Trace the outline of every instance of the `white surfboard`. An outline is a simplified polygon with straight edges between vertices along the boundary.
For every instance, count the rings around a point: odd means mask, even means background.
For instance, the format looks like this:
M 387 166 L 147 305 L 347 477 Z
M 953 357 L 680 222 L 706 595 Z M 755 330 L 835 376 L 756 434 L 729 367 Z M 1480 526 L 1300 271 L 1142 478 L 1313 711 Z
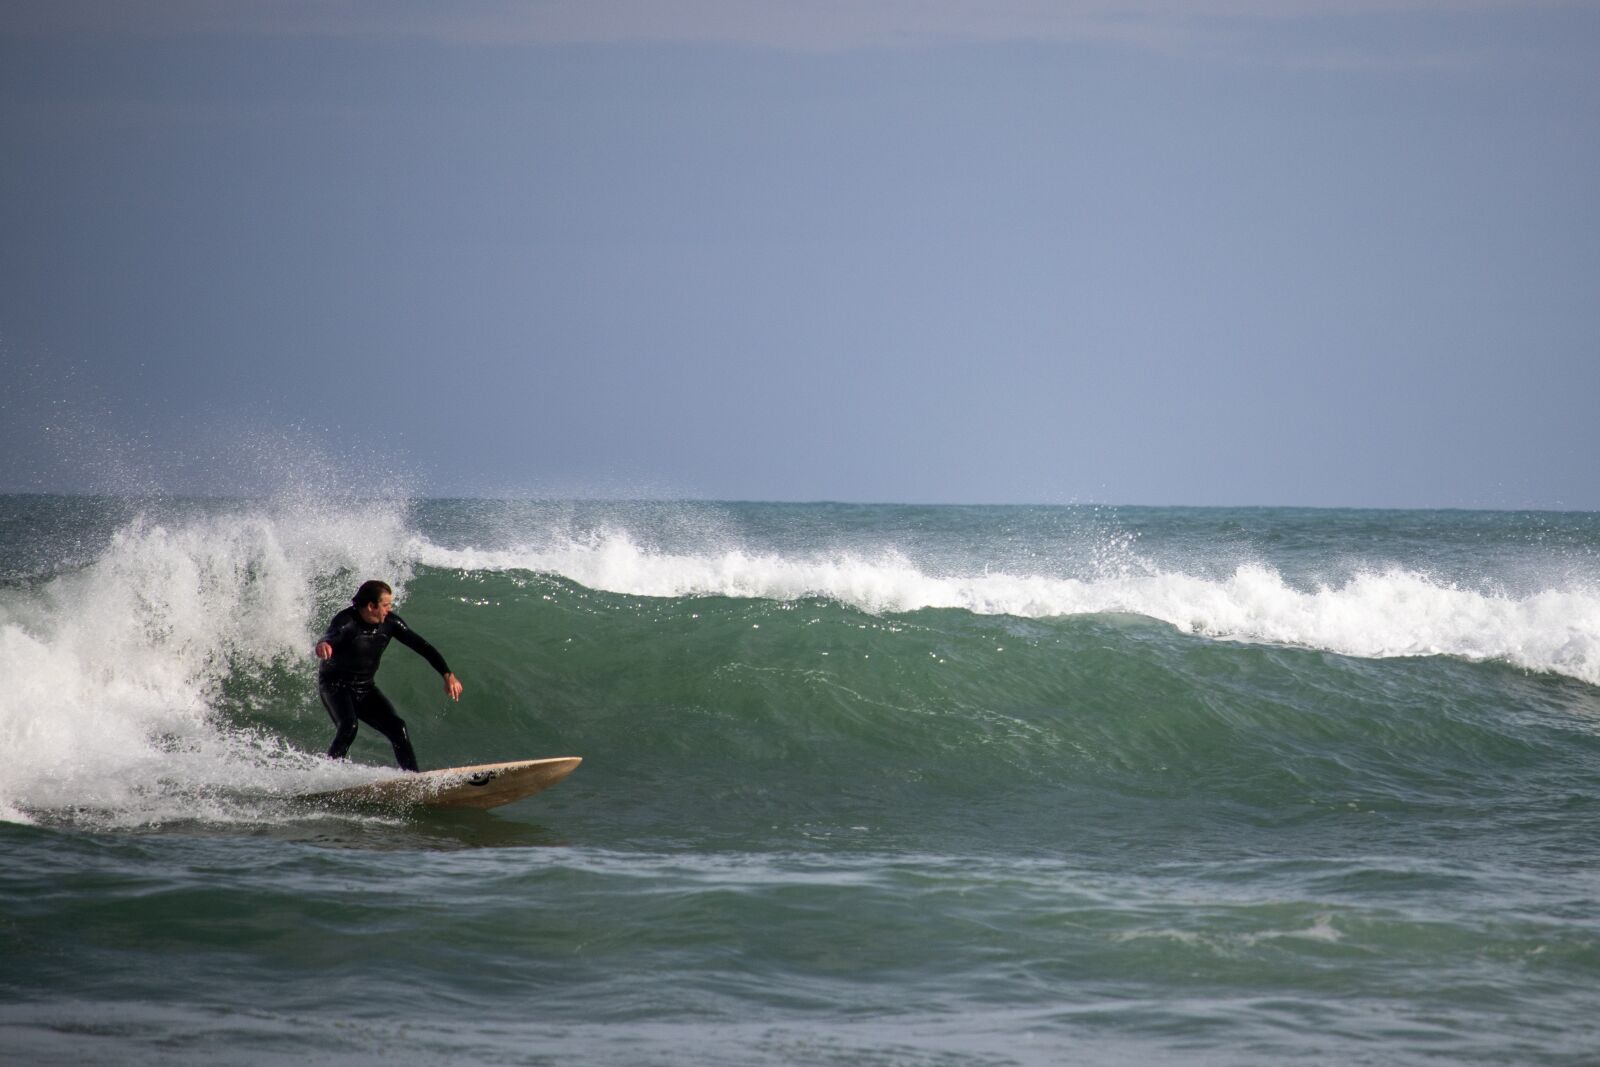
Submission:
M 403 774 L 375 782 L 307 796 L 306 800 L 340 806 L 439 807 L 492 808 L 515 801 L 543 790 L 563 779 L 582 762 L 581 757 L 560 757 L 448 768 L 424 772 Z

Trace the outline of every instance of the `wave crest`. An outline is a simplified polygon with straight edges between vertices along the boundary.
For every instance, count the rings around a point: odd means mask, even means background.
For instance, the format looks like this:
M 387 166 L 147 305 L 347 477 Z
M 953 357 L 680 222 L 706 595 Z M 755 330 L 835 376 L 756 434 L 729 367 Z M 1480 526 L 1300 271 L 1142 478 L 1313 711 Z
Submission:
M 1600 684 L 1600 595 L 1589 585 L 1575 584 L 1518 596 L 1439 581 L 1424 573 L 1395 567 L 1359 572 L 1341 582 L 1302 588 L 1289 583 L 1278 569 L 1258 563 L 1241 564 L 1227 577 L 1211 578 L 1162 569 L 1125 557 L 1084 578 L 1006 573 L 938 574 L 890 549 L 873 555 L 843 553 L 796 556 L 734 549 L 703 553 L 672 553 L 642 547 L 627 532 L 610 531 L 540 547 L 493 550 L 444 548 L 420 539 L 415 546 L 418 562 L 443 569 L 547 572 L 605 592 L 655 598 L 716 596 L 787 601 L 809 598 L 831 599 L 874 614 L 897 614 L 929 609 L 957 609 L 977 614 L 1045 618 L 1100 614 L 1135 614 L 1160 620 L 1193 634 L 1216 639 L 1291 645 L 1368 658 L 1437 655 L 1507 663 Z

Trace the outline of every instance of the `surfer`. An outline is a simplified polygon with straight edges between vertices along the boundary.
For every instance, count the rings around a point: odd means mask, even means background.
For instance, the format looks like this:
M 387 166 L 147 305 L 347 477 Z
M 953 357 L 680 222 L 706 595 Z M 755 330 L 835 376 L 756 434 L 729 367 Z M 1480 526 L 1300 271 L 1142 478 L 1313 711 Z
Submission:
M 360 586 L 349 607 L 337 612 L 313 649 L 320 662 L 318 674 L 319 695 L 337 729 L 327 755 L 334 760 L 344 758 L 357 734 L 358 722 L 364 722 L 381 732 L 391 743 L 399 767 L 412 773 L 419 769 L 404 721 L 374 683 L 382 654 L 392 637 L 422 655 L 443 678 L 445 694 L 458 701 L 463 688 L 438 651 L 392 612 L 393 590 L 383 581 L 369 580 Z

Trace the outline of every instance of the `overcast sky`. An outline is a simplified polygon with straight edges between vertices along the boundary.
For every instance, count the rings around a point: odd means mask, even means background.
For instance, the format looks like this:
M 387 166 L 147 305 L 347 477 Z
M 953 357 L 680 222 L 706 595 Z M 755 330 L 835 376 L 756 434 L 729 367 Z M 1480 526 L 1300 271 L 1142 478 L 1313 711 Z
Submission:
M 987 0 L 696 0 L 153 2 L 5 0 L 0 18 L 0 491 L 254 491 L 259 483 L 331 476 L 438 495 L 593 494 L 787 500 L 1600 508 L 1600 5 L 1483 0 Z

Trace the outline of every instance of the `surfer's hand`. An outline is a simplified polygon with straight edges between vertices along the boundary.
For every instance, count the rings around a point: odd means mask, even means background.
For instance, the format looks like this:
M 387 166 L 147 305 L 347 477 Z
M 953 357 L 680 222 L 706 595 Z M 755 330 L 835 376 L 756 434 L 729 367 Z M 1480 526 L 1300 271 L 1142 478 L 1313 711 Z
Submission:
M 321 641 L 314 647 L 314 655 L 320 660 L 324 660 L 328 659 L 332 656 L 333 652 L 331 645 L 325 641 Z
M 446 695 L 450 697 L 453 701 L 458 701 L 461 693 L 463 689 L 462 685 L 453 673 L 444 675 L 444 687 Z

